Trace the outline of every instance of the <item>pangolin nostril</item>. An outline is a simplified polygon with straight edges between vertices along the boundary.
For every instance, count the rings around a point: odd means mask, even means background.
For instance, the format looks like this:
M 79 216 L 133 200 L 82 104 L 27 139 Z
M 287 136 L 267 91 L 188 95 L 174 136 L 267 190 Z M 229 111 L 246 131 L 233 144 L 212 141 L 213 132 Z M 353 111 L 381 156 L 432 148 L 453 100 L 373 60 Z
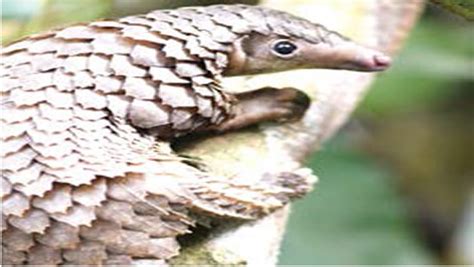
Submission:
M 390 66 L 392 61 L 390 57 L 385 55 L 376 55 L 373 57 L 375 65 L 378 67 L 382 67 L 386 68 Z

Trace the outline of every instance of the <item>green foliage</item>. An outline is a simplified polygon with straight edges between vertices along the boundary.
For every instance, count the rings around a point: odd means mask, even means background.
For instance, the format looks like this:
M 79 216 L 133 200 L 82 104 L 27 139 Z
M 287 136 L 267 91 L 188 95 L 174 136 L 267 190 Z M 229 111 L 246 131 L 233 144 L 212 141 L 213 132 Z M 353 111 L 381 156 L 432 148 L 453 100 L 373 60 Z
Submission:
M 407 212 L 397 195 L 391 176 L 383 169 L 377 166 L 365 155 L 350 148 L 347 144 L 347 137 L 340 136 L 328 145 L 325 151 L 311 158 L 309 162 L 321 179 L 315 191 L 309 196 L 293 205 L 293 210 L 284 242 L 280 258 L 280 264 L 430 264 L 433 260 L 429 254 L 414 234 L 413 230 L 407 219 Z
M 358 110 L 355 116 L 372 122 L 398 138 L 398 144 L 385 135 L 379 139 L 370 129 L 363 129 L 369 133 L 366 141 L 402 157 L 394 162 L 402 162 L 403 167 L 411 166 L 416 169 L 414 176 L 400 177 L 394 176 L 402 172 L 389 173 L 388 169 L 390 162 L 380 158 L 375 159 L 346 143 L 357 141 L 348 132 L 327 144 L 325 149 L 312 157 L 308 164 L 321 179 L 315 191 L 302 200 L 294 204 L 280 258 L 280 264 L 426 264 L 435 263 L 437 259 L 427 249 L 410 219 L 407 208 L 415 209 L 413 205 L 399 193 L 400 181 L 406 181 L 405 187 L 416 189 L 431 187 L 446 189 L 436 191 L 433 201 L 439 213 L 439 203 L 434 200 L 456 186 L 446 185 L 458 181 L 450 176 L 448 180 L 441 174 L 444 184 L 416 176 L 427 172 L 434 177 L 433 172 L 439 173 L 444 164 L 458 169 L 465 155 L 461 145 L 442 160 L 428 159 L 429 154 L 443 153 L 443 145 L 423 136 L 417 139 L 415 134 L 421 130 L 427 132 L 437 128 L 422 123 L 414 114 L 422 113 L 436 122 L 440 114 L 432 112 L 451 99 L 455 99 L 463 90 L 462 84 L 472 83 L 474 79 L 472 60 L 474 52 L 472 24 L 454 23 L 439 17 L 424 17 L 417 26 L 404 49 L 389 72 L 382 73 Z M 462 140 L 457 134 L 462 124 L 445 124 L 445 129 L 437 141 Z M 405 130 L 389 128 L 389 118 L 398 119 Z M 415 153 L 417 144 L 422 143 L 424 154 Z M 438 219 L 455 223 L 452 215 Z M 443 207 L 455 200 L 443 199 Z M 413 195 L 425 193 L 413 189 Z M 413 118 L 409 125 L 404 118 Z M 457 188 L 453 194 L 462 194 Z M 468 143 L 463 143 L 465 148 L 469 150 Z M 451 175 L 455 175 L 454 170 L 449 169 Z M 424 127 L 417 131 L 416 127 Z M 384 165 L 376 164 L 383 161 Z M 468 128 L 470 123 L 464 123 Z
M 18 1 L 12 0 L 5 0 L 1 2 L 4 9 L 2 15 L 2 22 L 10 21 L 14 24 L 7 24 L 8 26 L 16 28 L 15 32 L 10 34 L 2 33 L 2 42 L 8 43 L 22 37 L 30 34 L 48 30 L 48 29 L 61 27 L 80 22 L 84 22 L 94 20 L 101 18 L 107 17 L 114 1 L 112 0 L 22 0 Z M 25 22 L 21 21 L 20 19 L 29 19 Z
M 40 9 L 41 3 L 40 1 L 24 0 L 1 0 L 2 14 L 2 19 L 26 19 L 30 18 Z
M 396 58 L 393 66 L 388 72 L 381 74 L 359 108 L 359 115 L 375 114 L 384 115 L 409 112 L 428 108 L 440 102 L 456 93 L 450 86 L 453 82 L 466 81 L 473 81 L 472 56 L 474 52 L 472 26 L 468 25 L 454 28 L 448 24 L 431 19 L 424 19 L 418 24 L 401 54 Z
M 112 3 L 112 0 L 83 0 L 79 1 L 71 0 L 46 0 L 40 14 L 32 19 L 26 26 L 26 33 L 37 32 L 53 27 L 55 28 L 68 25 L 75 23 L 88 21 L 103 17 L 107 15 Z
M 465 18 L 470 21 L 474 20 L 474 1 L 470 0 L 431 0 L 432 2 L 442 6 L 443 7 L 452 12 Z

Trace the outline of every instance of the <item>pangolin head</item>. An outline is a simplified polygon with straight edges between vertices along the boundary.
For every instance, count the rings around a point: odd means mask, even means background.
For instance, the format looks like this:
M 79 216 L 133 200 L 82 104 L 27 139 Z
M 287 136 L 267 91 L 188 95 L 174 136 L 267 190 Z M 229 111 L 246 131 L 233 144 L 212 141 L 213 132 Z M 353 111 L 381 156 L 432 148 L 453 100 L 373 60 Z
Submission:
M 246 18 L 244 13 L 240 14 L 256 27 L 241 35 L 239 39 L 233 44 L 230 56 L 230 63 L 224 74 L 232 75 L 255 74 L 306 68 L 340 69 L 371 72 L 386 70 L 391 64 L 390 57 L 379 51 L 358 44 L 338 33 L 330 30 L 323 26 L 284 12 L 260 7 L 247 7 L 252 9 L 252 16 Z

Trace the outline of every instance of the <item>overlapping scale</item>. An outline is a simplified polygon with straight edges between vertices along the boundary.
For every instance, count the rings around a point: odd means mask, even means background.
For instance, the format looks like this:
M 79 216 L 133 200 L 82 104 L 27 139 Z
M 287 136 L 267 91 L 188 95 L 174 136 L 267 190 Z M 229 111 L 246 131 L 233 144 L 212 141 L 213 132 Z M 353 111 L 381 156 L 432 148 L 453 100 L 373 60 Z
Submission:
M 176 236 L 187 233 L 194 221 L 184 212 L 193 198 L 190 192 L 181 188 L 175 177 L 196 177 L 195 170 L 186 165 L 169 149 L 158 145 L 155 136 L 147 136 L 140 130 L 149 128 L 155 135 L 178 136 L 210 123 L 225 119 L 230 111 L 228 100 L 215 86 L 227 62 L 228 44 L 250 25 L 235 11 L 225 11 L 222 16 L 196 9 L 183 9 L 178 11 L 156 12 L 143 16 L 133 16 L 114 21 L 102 21 L 74 26 L 35 36 L 2 48 L 2 98 L 1 137 L 4 144 L 2 148 L 2 229 L 4 235 L 3 264 L 162 264 L 180 251 Z M 229 22 L 215 23 L 223 16 L 229 16 Z

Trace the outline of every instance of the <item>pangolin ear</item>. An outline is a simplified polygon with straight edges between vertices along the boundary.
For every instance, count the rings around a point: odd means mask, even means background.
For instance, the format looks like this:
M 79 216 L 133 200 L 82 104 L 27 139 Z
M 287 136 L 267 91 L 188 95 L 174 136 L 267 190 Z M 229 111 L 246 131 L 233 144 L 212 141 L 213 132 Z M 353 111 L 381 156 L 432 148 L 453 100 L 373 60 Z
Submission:
M 265 51 L 261 51 L 268 46 L 266 46 L 268 39 L 269 38 L 261 34 L 253 33 L 252 34 L 243 36 L 243 37 L 238 40 L 240 47 L 244 53 L 248 56 L 254 57 Z

